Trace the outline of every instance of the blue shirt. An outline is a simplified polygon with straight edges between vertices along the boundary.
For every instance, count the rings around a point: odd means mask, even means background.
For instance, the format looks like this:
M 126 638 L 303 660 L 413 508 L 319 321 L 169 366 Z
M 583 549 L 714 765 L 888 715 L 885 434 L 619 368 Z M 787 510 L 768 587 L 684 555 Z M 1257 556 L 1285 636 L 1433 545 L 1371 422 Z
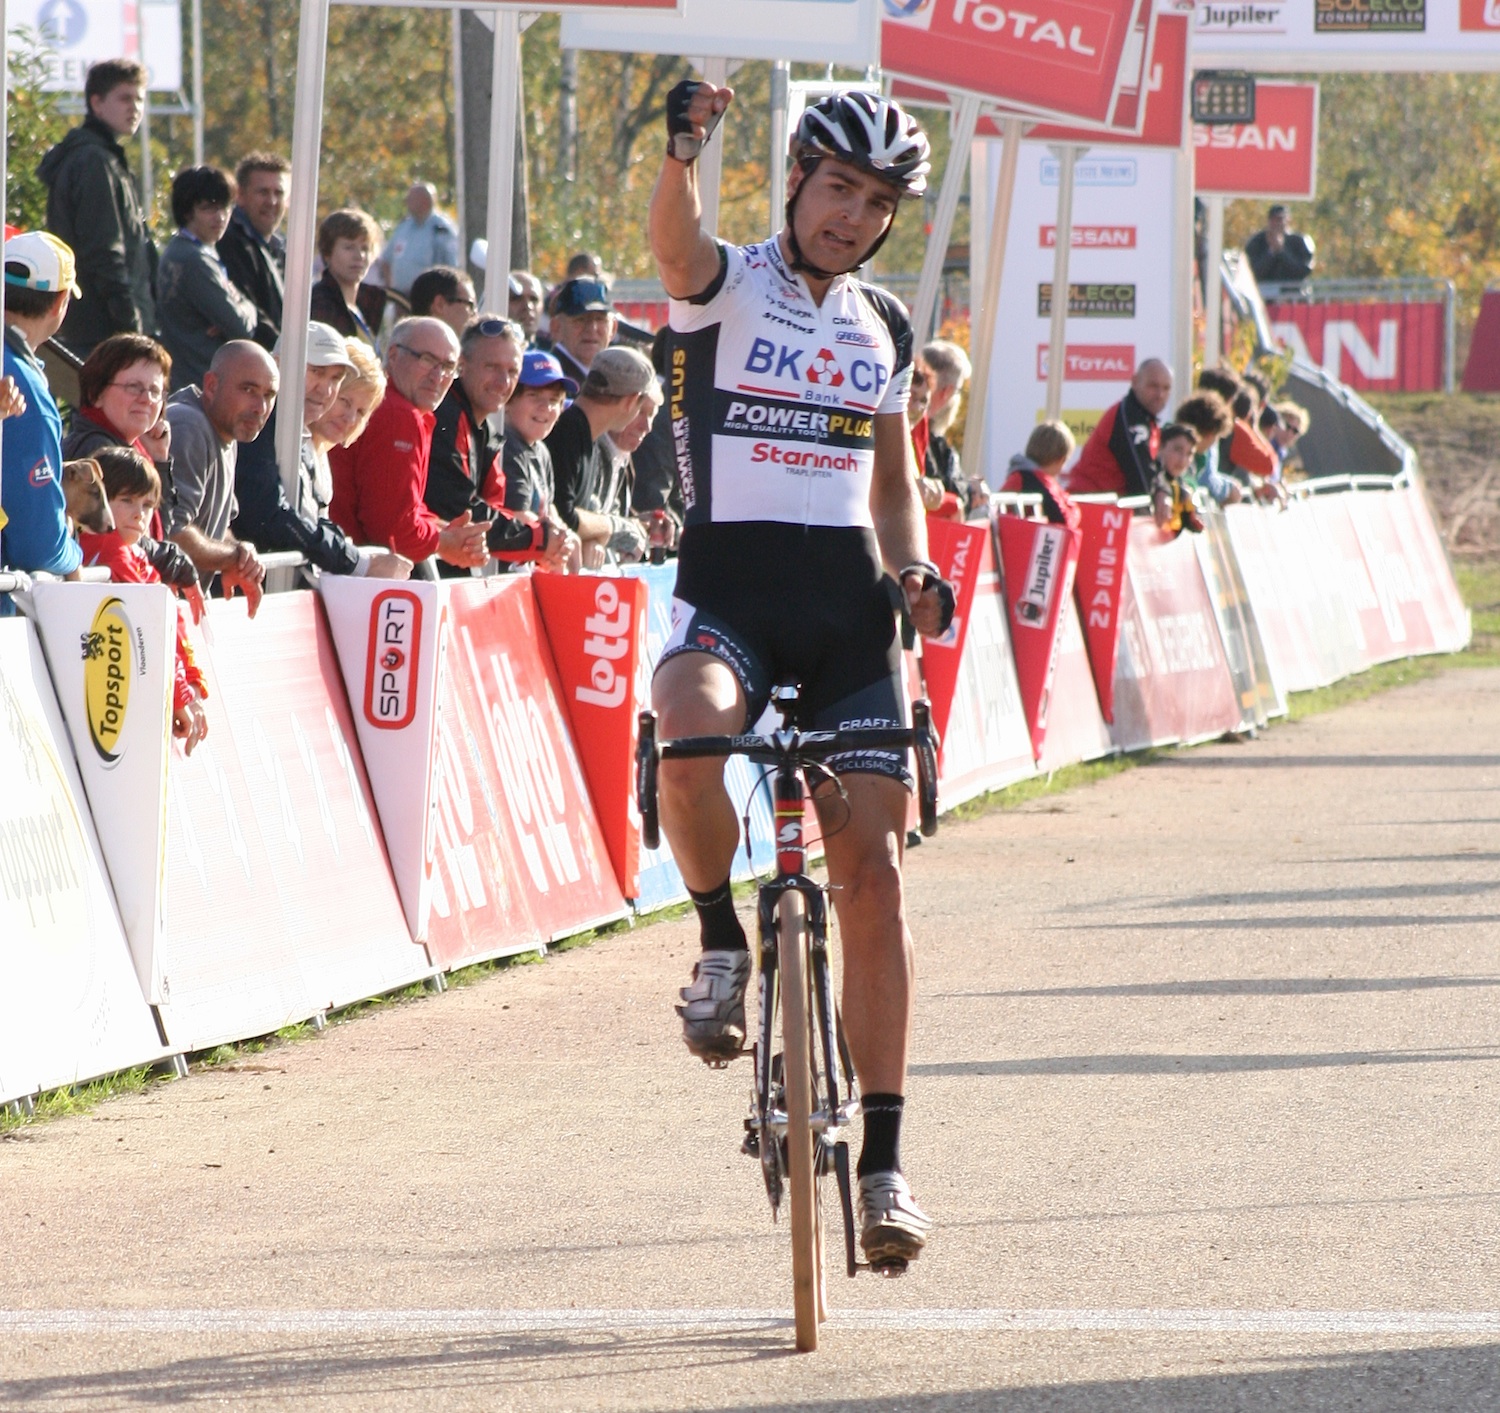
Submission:
M 3 374 L 13 377 L 28 403 L 24 415 L 6 420 L 0 438 L 0 503 L 9 519 L 0 533 L 0 563 L 17 570 L 66 575 L 81 567 L 82 549 L 69 532 L 65 494 L 62 482 L 62 428 L 60 415 L 41 367 L 17 327 L 8 325 L 5 331 Z
M 434 209 L 424 221 L 418 223 L 410 214 L 397 225 L 380 257 L 388 272 L 390 286 L 403 294 L 408 294 L 412 283 L 420 273 L 436 265 L 458 267 L 459 257 L 456 227 L 449 218 Z

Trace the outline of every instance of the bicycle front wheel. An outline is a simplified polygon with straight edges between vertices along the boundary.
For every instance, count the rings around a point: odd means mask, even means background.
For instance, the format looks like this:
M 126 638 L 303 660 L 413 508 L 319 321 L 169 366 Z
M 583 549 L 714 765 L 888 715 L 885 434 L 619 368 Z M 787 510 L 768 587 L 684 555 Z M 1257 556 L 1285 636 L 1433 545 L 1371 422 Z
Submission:
M 800 892 L 790 889 L 781 894 L 778 909 L 778 953 L 782 1015 L 783 1073 L 787 1121 L 786 1138 L 793 1271 L 796 1348 L 807 1353 L 817 1348 L 823 1279 L 811 1121 L 814 1097 L 810 1040 L 808 970 L 808 935 L 805 899 Z

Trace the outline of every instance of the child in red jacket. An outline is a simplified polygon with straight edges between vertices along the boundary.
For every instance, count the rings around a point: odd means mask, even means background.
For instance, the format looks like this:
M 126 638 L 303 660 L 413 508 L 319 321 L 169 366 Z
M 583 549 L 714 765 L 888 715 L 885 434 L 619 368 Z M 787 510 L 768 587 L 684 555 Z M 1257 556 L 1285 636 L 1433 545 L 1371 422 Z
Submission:
M 115 531 L 105 534 L 81 533 L 84 564 L 108 567 L 113 583 L 162 583 L 161 577 L 137 543 L 147 531 L 161 496 L 161 484 L 154 465 L 130 447 L 104 447 L 96 451 L 94 458 L 101 471 L 105 493 L 114 516 Z M 188 753 L 207 735 L 208 721 L 200 702 L 207 696 L 205 681 L 194 660 L 180 603 L 178 607 L 173 702 L 173 732 Z

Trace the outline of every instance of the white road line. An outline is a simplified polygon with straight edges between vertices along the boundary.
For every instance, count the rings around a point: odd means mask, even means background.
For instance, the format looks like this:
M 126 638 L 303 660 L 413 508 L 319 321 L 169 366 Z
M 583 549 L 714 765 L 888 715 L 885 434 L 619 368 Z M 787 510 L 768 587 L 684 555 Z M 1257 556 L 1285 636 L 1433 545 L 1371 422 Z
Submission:
M 763 1309 L 298 1309 L 0 1309 L 0 1335 L 197 1334 L 397 1335 L 472 1336 L 569 1331 L 586 1335 L 648 1330 L 713 1332 L 784 1327 L 792 1323 L 789 1312 Z M 831 1322 L 834 1330 L 915 1333 L 1031 1331 L 1303 1335 L 1500 1335 L 1500 1311 L 1344 1310 L 1263 1310 L 1139 1308 L 1100 1309 L 897 1309 L 835 1311 Z

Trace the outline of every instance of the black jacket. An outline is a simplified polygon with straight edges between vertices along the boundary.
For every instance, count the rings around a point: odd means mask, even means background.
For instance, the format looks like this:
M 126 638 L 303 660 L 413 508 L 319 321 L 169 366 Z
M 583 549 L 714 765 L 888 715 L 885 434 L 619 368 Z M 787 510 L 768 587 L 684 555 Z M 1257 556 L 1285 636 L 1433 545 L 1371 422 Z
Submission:
M 89 116 L 43 156 L 36 173 L 49 190 L 45 226 L 73 249 L 77 265 L 77 281 L 83 295 L 72 303 L 59 337 L 73 351 L 83 357 L 105 338 L 117 332 L 156 332 L 154 285 L 157 257 L 122 146 L 109 126 Z
M 1314 242 L 1298 232 L 1287 232 L 1283 247 L 1279 252 L 1271 250 L 1265 231 L 1259 231 L 1246 242 L 1245 252 L 1258 283 L 1299 283 L 1309 278 L 1316 262 Z
M 356 304 L 367 327 L 361 328 L 354 318 L 339 286 L 326 270 L 311 290 L 309 318 L 330 325 L 344 338 L 359 337 L 373 346 L 379 335 L 387 292 L 382 287 L 361 282 L 356 294 Z
M 236 206 L 233 210 L 228 228 L 217 246 L 217 252 L 232 284 L 254 304 L 259 320 L 254 336 L 256 342 L 271 351 L 279 337 L 283 312 L 285 252 L 284 242 L 274 235 L 270 242 L 262 237 L 240 207 Z

